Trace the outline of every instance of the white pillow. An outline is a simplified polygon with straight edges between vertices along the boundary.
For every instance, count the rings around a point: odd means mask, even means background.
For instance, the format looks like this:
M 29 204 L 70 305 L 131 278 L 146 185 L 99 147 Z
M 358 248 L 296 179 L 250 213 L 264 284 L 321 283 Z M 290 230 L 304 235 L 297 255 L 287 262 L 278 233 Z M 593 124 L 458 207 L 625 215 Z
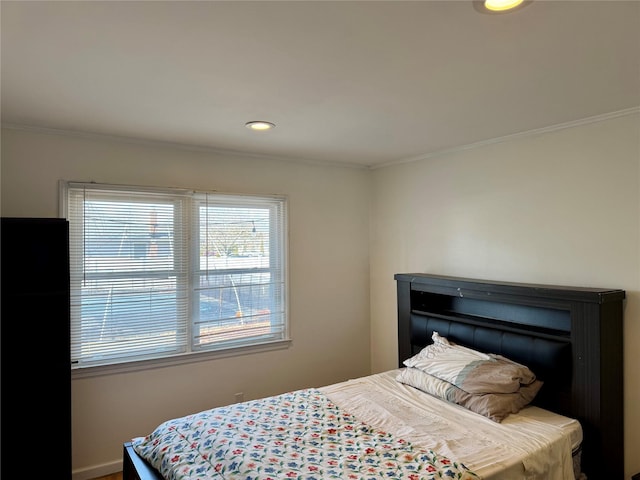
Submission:
M 416 355 L 403 362 L 405 366 L 415 368 L 452 384 L 470 393 L 480 394 L 485 393 L 513 393 L 518 391 L 521 385 L 528 385 L 537 379 L 535 375 L 528 367 L 512 361 L 502 356 L 493 354 L 486 354 L 454 343 L 434 332 L 432 336 L 433 344 L 427 346 Z

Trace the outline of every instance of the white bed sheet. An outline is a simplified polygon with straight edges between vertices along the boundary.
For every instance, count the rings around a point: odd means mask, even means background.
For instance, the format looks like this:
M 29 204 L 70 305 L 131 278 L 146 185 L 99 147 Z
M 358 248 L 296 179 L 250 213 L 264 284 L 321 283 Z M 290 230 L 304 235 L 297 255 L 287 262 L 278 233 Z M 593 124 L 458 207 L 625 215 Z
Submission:
M 395 378 L 400 369 L 389 371 L 318 388 L 337 405 L 357 416 L 360 420 L 403 438 L 422 448 L 428 448 L 457 461 L 461 462 L 485 480 L 574 480 L 572 451 L 578 448 L 582 440 L 582 429 L 578 421 L 532 406 L 524 408 L 520 413 L 510 415 L 502 423 L 498 423 L 457 405 L 443 401 L 399 382 Z

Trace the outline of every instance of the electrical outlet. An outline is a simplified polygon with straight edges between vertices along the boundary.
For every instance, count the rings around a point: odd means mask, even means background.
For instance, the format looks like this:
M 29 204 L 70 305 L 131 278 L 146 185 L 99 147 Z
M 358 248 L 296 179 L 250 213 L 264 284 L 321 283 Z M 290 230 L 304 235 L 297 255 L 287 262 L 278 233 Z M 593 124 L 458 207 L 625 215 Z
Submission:
M 239 393 L 235 393 L 235 400 L 236 402 L 240 402 L 244 401 L 244 393 L 242 392 L 237 392 Z

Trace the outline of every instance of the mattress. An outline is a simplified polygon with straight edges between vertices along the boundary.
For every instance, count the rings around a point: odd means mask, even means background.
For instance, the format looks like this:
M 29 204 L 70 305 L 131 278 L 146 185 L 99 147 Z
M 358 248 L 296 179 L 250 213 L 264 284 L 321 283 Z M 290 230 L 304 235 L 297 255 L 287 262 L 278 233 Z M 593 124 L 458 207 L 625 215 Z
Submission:
M 573 453 L 579 452 L 583 432 L 579 421 L 533 406 L 528 406 L 498 423 L 454 404 L 443 401 L 409 386 L 402 384 L 394 379 L 401 369 L 397 369 L 317 388 L 335 404 L 356 416 L 359 420 L 405 439 L 418 447 L 427 448 L 460 462 L 485 480 L 512 480 L 522 478 L 537 480 L 574 480 L 580 472 L 574 473 Z

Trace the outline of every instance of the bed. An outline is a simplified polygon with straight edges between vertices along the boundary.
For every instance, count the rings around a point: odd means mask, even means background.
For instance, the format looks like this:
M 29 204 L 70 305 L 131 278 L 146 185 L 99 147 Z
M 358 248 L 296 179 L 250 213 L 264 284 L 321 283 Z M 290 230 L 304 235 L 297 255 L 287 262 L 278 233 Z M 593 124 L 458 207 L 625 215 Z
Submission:
M 536 479 L 541 480 L 622 479 L 624 470 L 622 400 L 622 323 L 624 290 L 523 284 L 411 273 L 396 274 L 398 322 L 398 365 L 396 369 L 338 383 L 230 405 L 163 422 L 155 431 L 123 444 L 123 480 L 215 479 L 338 478 L 362 479 L 387 477 L 414 479 L 446 478 L 495 480 Z M 480 388 L 472 402 L 466 403 L 467 391 L 455 388 L 457 397 L 439 395 L 441 383 L 431 385 L 432 378 L 415 368 L 442 368 L 438 351 L 490 356 L 490 361 L 473 362 L 474 366 L 504 359 L 510 368 L 520 366 L 534 377 L 519 381 L 515 395 L 521 400 L 523 388 L 536 385 L 534 394 L 512 411 L 503 411 L 501 402 L 477 408 L 476 398 L 494 397 Z M 469 378 L 469 362 L 458 378 Z

